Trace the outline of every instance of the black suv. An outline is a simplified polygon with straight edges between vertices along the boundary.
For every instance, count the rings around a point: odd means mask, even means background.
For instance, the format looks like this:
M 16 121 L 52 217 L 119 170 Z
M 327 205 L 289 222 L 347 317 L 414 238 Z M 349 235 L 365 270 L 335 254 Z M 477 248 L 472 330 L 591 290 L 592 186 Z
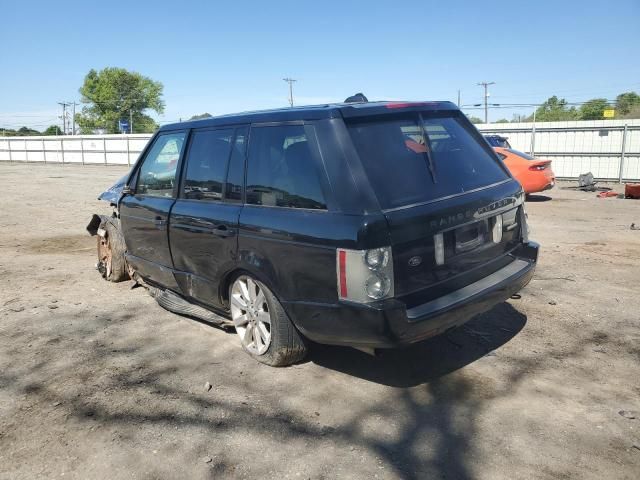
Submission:
M 116 206 L 113 216 L 94 216 L 87 230 L 98 235 L 99 270 L 107 280 L 117 281 L 131 277 L 146 286 L 164 308 L 235 329 L 244 349 L 257 360 L 272 365 L 287 365 L 303 358 L 307 341 L 351 346 L 366 351 L 416 342 L 463 323 L 514 294 L 532 279 L 539 246 L 529 240 L 521 187 L 467 118 L 451 102 L 361 102 L 244 113 L 163 126 L 152 138 L 129 174 L 99 197 Z

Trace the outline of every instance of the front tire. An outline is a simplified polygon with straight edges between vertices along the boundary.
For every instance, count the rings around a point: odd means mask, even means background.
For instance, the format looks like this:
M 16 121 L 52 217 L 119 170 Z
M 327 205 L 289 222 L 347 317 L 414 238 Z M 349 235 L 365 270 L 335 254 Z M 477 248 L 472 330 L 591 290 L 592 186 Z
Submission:
M 109 221 L 106 221 L 99 226 L 105 231 L 104 236 L 97 234 L 98 269 L 104 279 L 111 282 L 120 282 L 130 278 L 127 269 L 125 256 L 126 248 L 123 236 L 119 229 Z
M 230 286 L 229 296 L 231 315 L 235 328 L 244 350 L 256 360 L 262 363 L 273 366 L 287 366 L 303 359 L 307 352 L 307 348 L 301 335 L 294 326 L 274 294 L 262 283 L 247 275 L 240 275 Z

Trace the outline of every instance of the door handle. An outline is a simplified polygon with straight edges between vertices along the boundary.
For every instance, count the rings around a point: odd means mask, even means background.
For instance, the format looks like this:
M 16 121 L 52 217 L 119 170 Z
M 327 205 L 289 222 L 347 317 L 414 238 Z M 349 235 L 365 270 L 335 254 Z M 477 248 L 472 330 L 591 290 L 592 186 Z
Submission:
M 161 217 L 157 216 L 154 220 L 154 224 L 157 228 L 161 228 L 165 226 L 167 223 L 168 222 Z
M 212 233 L 215 235 L 222 237 L 229 237 L 234 235 L 235 234 L 235 230 L 231 228 L 229 228 L 225 225 L 221 225 L 212 229 Z

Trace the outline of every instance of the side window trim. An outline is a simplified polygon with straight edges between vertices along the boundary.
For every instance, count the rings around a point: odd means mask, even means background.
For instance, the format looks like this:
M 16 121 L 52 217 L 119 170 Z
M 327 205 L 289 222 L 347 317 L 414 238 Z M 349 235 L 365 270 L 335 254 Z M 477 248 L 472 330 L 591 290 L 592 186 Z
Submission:
M 162 137 L 168 135 L 183 133 L 185 134 L 184 142 L 177 162 L 176 173 L 176 179 L 171 198 L 177 199 L 182 178 L 182 169 L 187 148 L 186 146 L 190 140 L 190 129 L 179 129 L 177 130 L 170 130 L 157 133 L 145 148 L 143 154 L 135 165 L 134 170 L 129 178 L 129 185 L 132 189 L 135 196 L 148 196 L 158 198 L 163 198 L 138 192 L 140 172 L 149 155 L 152 151 L 155 144 Z
M 227 160 L 224 177 L 222 196 L 222 202 L 232 204 L 237 204 L 244 205 L 246 199 L 245 195 L 246 175 L 246 171 L 251 125 L 249 124 L 235 126 L 231 145 L 232 145 L 230 153 Z M 229 172 L 231 165 L 231 161 L 233 157 L 233 153 L 239 132 L 244 132 L 245 139 L 244 144 L 245 142 L 242 159 L 242 174 L 241 195 L 240 202 L 227 200 L 227 188 Z

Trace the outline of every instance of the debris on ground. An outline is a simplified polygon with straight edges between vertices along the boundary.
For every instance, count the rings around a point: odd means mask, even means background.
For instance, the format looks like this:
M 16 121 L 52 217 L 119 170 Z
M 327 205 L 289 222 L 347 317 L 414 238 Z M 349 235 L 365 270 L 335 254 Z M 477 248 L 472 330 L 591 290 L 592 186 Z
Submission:
M 564 189 L 585 191 L 586 192 L 593 192 L 598 191 L 603 192 L 607 192 L 611 190 L 611 188 L 605 187 L 596 187 L 597 182 L 591 172 L 579 175 L 578 180 L 578 186 L 571 186 L 561 187 Z
M 639 413 L 634 411 L 621 410 L 617 413 L 622 416 L 628 419 L 636 419 L 640 415 Z
M 211 463 L 213 461 L 212 457 L 208 457 L 208 456 L 203 458 L 204 463 Z
M 212 389 L 212 385 L 208 382 L 206 382 L 204 386 L 205 391 L 207 391 L 207 392 L 211 390 Z
M 631 230 L 640 230 L 640 226 L 636 226 L 635 222 L 634 224 L 633 222 L 630 227 Z
M 617 197 L 619 194 L 617 192 L 611 191 L 600 191 L 602 192 L 597 195 L 598 198 L 600 198 Z
M 640 199 L 640 183 L 635 183 L 637 184 L 625 184 L 625 198 L 634 199 Z

